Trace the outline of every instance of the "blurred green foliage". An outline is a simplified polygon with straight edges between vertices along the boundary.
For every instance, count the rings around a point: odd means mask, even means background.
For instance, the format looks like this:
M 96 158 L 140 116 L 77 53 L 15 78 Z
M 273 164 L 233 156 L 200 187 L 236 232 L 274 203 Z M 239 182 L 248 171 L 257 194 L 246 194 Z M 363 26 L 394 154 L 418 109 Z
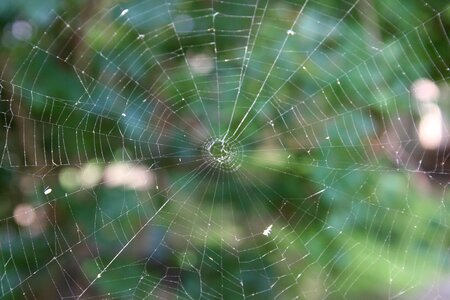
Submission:
M 1 49 L 1 120 L 0 145 L 3 150 L 0 171 L 0 295 L 10 299 L 75 297 L 95 281 L 82 297 L 117 298 L 169 298 L 174 294 L 184 298 L 285 298 L 328 299 L 387 298 L 405 290 L 406 298 L 419 294 L 448 273 L 448 221 L 447 194 L 432 177 L 429 192 L 417 183 L 429 174 L 410 167 L 421 158 L 409 151 L 409 142 L 417 142 L 413 125 L 420 114 L 409 93 L 413 81 L 424 76 L 445 85 L 448 81 L 450 11 L 445 1 L 322 1 L 310 1 L 302 11 L 303 1 L 259 1 L 256 6 L 223 1 L 214 2 L 214 11 L 208 1 L 34 1 L 11 1 L 0 1 Z M 112 186 L 104 178 L 91 186 L 79 176 L 87 166 L 97 166 L 100 173 L 125 160 L 155 176 L 149 189 Z M 227 136 L 227 131 L 242 148 L 243 161 L 240 170 L 228 173 L 204 166 L 203 142 L 210 138 Z M 13 210 L 21 203 L 31 203 L 39 221 L 38 228 L 17 225 Z M 193 72 L 192 58 L 201 53 L 212 58 L 213 72 Z M 13 37 L 13 24 L 21 19 L 32 25 L 31 39 Z M 269 238 L 260 233 L 271 223 L 273 227 Z

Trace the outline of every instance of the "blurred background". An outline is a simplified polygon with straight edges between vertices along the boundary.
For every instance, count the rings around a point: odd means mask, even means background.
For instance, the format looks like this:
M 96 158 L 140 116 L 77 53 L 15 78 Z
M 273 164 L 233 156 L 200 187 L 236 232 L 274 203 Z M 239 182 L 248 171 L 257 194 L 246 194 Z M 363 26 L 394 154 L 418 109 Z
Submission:
M 214 299 L 362 299 L 450 299 L 449 170 L 449 146 L 450 4 L 442 0 L 420 1 L 381 0 L 241 1 L 165 0 L 115 1 L 1 0 L 0 7 L 0 296 L 6 299 Z

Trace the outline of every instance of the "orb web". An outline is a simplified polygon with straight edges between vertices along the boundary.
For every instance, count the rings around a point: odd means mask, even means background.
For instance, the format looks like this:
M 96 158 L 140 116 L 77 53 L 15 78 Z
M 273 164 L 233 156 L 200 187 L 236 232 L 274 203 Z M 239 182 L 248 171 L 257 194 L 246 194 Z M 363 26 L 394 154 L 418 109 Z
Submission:
M 223 138 L 211 138 L 204 144 L 202 148 L 204 160 L 212 167 L 226 172 L 230 172 L 237 171 L 242 163 L 243 155 L 243 150 L 241 146 L 237 142 Z
M 0 123 L 0 295 L 5 298 L 124 299 L 331 299 L 380 298 L 429 299 L 450 297 L 446 288 L 449 275 L 448 141 L 450 12 L 446 1 L 315 1 L 208 1 L 136 0 L 119 3 L 84 2 L 69 8 L 58 2 L 37 8 L 40 17 L 32 19 L 29 7 L 20 13 L 20 4 L 4 4 L 0 59 Z

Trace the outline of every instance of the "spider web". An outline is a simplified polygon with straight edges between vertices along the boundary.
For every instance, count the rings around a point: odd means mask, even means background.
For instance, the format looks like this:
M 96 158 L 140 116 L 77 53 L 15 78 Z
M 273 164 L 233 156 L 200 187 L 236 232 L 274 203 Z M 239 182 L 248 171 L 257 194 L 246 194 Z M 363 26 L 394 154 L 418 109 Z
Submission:
M 0 166 L 10 179 L 2 193 L 0 293 L 5 298 L 32 298 L 245 299 L 336 299 L 369 296 L 377 298 L 447 298 L 449 270 L 447 138 L 445 115 L 449 91 L 449 6 L 440 1 L 204 1 L 142 0 L 103 7 L 88 2 L 76 16 L 61 10 L 50 11 L 47 28 L 30 39 L 18 34 L 19 46 L 15 57 L 5 63 L 0 77 L 1 99 Z M 422 122 L 430 111 L 439 112 L 430 119 L 443 121 L 427 132 Z M 428 140 L 440 131 L 438 147 Z

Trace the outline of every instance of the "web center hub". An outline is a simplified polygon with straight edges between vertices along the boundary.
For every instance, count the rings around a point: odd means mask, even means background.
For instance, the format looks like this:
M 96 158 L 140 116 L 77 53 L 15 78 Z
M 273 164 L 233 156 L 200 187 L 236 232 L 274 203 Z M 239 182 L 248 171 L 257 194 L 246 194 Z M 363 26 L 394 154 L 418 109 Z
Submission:
M 203 153 L 203 157 L 207 164 L 215 168 L 228 172 L 232 172 L 238 170 L 242 162 L 242 148 L 238 142 L 234 141 L 221 137 L 217 137 L 215 138 L 211 138 L 204 143 L 202 151 Z

